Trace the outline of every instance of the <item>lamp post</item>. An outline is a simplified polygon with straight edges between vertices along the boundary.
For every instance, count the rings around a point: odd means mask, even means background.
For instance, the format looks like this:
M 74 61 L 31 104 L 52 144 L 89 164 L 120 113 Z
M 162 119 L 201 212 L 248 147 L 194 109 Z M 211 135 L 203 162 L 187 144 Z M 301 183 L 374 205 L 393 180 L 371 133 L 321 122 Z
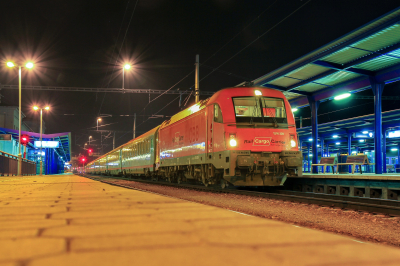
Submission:
M 102 121 L 101 117 L 100 119 L 99 117 L 97 120 L 97 132 L 98 130 L 98 123 Z
M 125 69 L 128 70 L 132 67 L 131 66 L 130 64 L 125 64 L 123 67 L 123 71 L 122 84 L 122 88 L 124 91 L 124 71 Z
M 21 112 L 21 93 L 22 87 L 21 85 L 22 81 L 21 74 L 21 70 L 22 66 L 20 64 L 19 66 L 19 130 L 18 157 L 18 165 L 17 174 L 18 176 L 22 175 L 22 163 L 21 144 L 21 127 L 22 123 Z M 25 67 L 29 69 L 33 68 L 34 64 L 31 62 L 27 62 L 29 63 L 26 63 Z M 15 66 L 16 65 L 12 62 L 10 61 L 6 63 L 7 66 L 11 68 Z
M 44 107 L 46 108 L 41 108 L 37 106 L 35 106 L 32 108 L 36 111 L 40 109 L 40 176 L 42 176 L 43 170 L 43 165 L 42 160 L 43 162 L 42 155 L 42 123 L 42 117 L 43 109 L 48 110 L 46 111 L 50 110 L 50 107 L 48 106 Z
M 93 136 L 89 136 L 89 144 L 90 146 L 90 141 L 92 137 Z

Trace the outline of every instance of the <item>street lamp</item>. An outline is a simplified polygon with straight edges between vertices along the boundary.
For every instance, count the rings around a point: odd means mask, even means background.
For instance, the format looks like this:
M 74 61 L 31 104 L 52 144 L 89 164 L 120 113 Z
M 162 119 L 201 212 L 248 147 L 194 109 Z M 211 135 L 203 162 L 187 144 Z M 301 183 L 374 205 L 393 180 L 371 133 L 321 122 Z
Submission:
M 32 108 L 36 111 L 40 109 L 40 175 L 42 176 L 43 171 L 42 154 L 42 122 L 42 113 L 43 109 L 49 111 L 51 107 L 47 106 L 45 108 L 37 107 L 39 106 L 35 106 Z
M 21 112 L 21 88 L 22 90 L 21 82 L 22 78 L 21 77 L 21 70 L 22 66 L 20 64 L 19 66 L 19 135 L 18 154 L 18 165 L 17 174 L 18 176 L 22 175 L 22 163 L 21 144 L 21 127 L 22 123 Z M 31 62 L 27 62 L 25 66 L 26 68 L 31 69 L 33 68 L 34 64 Z M 12 62 L 10 61 L 6 63 L 7 66 L 11 68 L 15 66 L 16 65 Z
M 99 117 L 97 120 L 97 132 L 98 130 L 98 123 L 102 121 L 101 117 L 100 119 Z
M 125 64 L 123 67 L 123 71 L 122 86 L 123 91 L 124 89 L 124 73 L 125 69 L 128 70 L 132 67 L 131 66 L 130 64 Z

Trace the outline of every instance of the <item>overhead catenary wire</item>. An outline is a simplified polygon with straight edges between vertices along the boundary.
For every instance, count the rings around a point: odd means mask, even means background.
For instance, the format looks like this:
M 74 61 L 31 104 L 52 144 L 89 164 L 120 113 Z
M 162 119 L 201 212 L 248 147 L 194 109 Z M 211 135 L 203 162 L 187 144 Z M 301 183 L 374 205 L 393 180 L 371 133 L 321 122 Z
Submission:
M 125 41 L 127 34 L 128 31 L 134 14 L 137 6 L 137 4 L 139 0 L 136 1 L 136 2 L 130 18 L 128 25 L 126 29 L 125 34 L 123 39 L 114 64 L 111 75 L 110 76 L 109 80 L 107 84 L 107 88 L 108 87 L 111 81 L 112 75 L 114 73 L 115 69 L 115 67 L 119 59 L 121 51 Z M 98 113 L 100 114 L 102 106 L 103 105 L 106 94 L 105 92 L 100 106 L 99 111 Z M 128 3 L 129 5 L 129 2 Z
M 199 65 L 201 66 L 213 69 L 213 71 L 219 71 L 229 75 L 238 77 L 240 76 L 232 74 L 226 71 L 222 71 L 212 67 L 204 65 L 204 64 L 217 54 L 232 41 L 236 38 L 245 30 L 258 19 L 262 15 L 272 7 L 277 1 L 278 0 L 276 0 L 263 11 L 240 31 L 233 37 L 209 57 L 202 63 Z M 168 89 L 162 94 L 155 98 L 150 101 L 149 102 L 139 113 L 143 112 L 144 110 L 149 104 L 157 99 L 176 86 L 194 72 L 194 70 L 192 70 L 192 71 Z M 241 78 L 243 78 L 244 77 L 239 77 Z M 202 78 L 200 81 L 203 80 Z
M 245 50 L 250 46 L 268 33 L 286 20 L 306 5 L 313 0 L 309 0 L 303 4 L 292 12 L 277 23 L 264 32 L 255 39 L 226 60 L 221 64 L 217 67 L 212 69 L 212 71 L 202 78 L 201 78 L 199 82 L 203 81 L 205 79 L 213 73 L 219 70 L 221 67 L 234 58 L 239 54 Z M 275 1 L 265 10 L 258 16 L 248 25 L 244 28 L 223 46 L 214 53 L 210 57 L 205 60 L 203 64 L 207 62 L 211 58 L 225 47 L 229 43 L 234 39 L 244 30 L 251 24 L 255 21 L 259 19 L 259 16 L 266 12 L 270 7 L 274 5 L 277 1 Z M 172 89 L 194 72 L 193 69 L 191 72 L 168 89 L 166 92 Z M 156 115 L 176 100 L 180 98 L 180 95 L 171 101 L 166 105 L 155 113 Z M 160 97 L 166 93 L 164 93 L 151 100 L 139 113 L 143 112 L 148 105 L 152 102 Z M 149 119 L 143 120 L 143 122 L 136 126 L 137 127 L 145 123 Z M 125 134 L 120 137 L 121 139 Z M 189 88 L 191 88 L 195 85 L 193 85 Z M 188 91 L 188 89 L 184 91 Z

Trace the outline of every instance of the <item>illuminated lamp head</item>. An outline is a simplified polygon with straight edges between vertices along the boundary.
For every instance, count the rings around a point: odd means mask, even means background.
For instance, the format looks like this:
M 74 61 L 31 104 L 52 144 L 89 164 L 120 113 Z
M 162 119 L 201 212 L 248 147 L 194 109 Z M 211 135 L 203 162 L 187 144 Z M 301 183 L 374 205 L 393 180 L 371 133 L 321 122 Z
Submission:
M 43 109 L 48 110 L 50 110 L 50 108 L 51 107 L 47 106 Z
M 33 108 L 35 111 L 39 110 L 39 107 L 38 106 L 34 106 Z
M 127 71 L 128 70 L 131 68 L 131 65 L 129 64 L 125 64 L 124 67 Z
M 292 108 L 292 111 L 293 113 L 298 111 L 298 108 Z
M 34 65 L 32 62 L 27 62 L 25 66 L 26 68 L 31 69 L 35 66 Z
M 10 67 L 11 68 L 15 66 L 16 65 L 12 62 L 10 61 L 6 63 L 7 67 Z
M 347 98 L 351 96 L 351 94 L 349 93 L 345 93 L 334 97 L 335 100 L 339 100 Z
M 258 96 L 262 96 L 262 92 L 259 90 L 255 90 L 255 95 Z

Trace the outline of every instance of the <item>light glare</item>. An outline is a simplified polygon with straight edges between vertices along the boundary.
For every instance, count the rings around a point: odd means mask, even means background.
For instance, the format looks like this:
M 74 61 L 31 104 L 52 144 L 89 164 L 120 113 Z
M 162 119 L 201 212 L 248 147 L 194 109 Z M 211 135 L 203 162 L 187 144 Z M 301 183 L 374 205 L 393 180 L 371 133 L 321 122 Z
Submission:
M 127 64 L 126 65 L 125 63 L 124 68 L 128 70 L 131 68 L 131 65 Z
M 259 90 L 255 90 L 255 95 L 258 96 L 262 96 L 262 92 Z
M 291 140 L 290 143 L 291 143 L 291 147 L 295 147 L 296 146 L 296 142 L 293 140 Z
M 334 97 L 335 100 L 339 100 L 347 98 L 351 96 L 351 94 L 349 93 L 345 93 Z
M 34 110 L 38 110 L 39 109 L 38 106 L 34 106 L 33 108 Z
M 235 147 L 237 145 L 237 141 L 234 139 L 230 139 L 230 146 Z
M 15 66 L 13 62 L 8 62 L 6 63 L 9 68 L 10 66 L 10 68 Z
M 298 108 L 292 108 L 292 112 L 297 112 L 298 110 Z
M 30 68 L 33 68 L 34 64 L 32 62 L 28 62 L 27 64 L 26 62 L 26 66 L 25 64 L 26 68 L 32 69 Z

